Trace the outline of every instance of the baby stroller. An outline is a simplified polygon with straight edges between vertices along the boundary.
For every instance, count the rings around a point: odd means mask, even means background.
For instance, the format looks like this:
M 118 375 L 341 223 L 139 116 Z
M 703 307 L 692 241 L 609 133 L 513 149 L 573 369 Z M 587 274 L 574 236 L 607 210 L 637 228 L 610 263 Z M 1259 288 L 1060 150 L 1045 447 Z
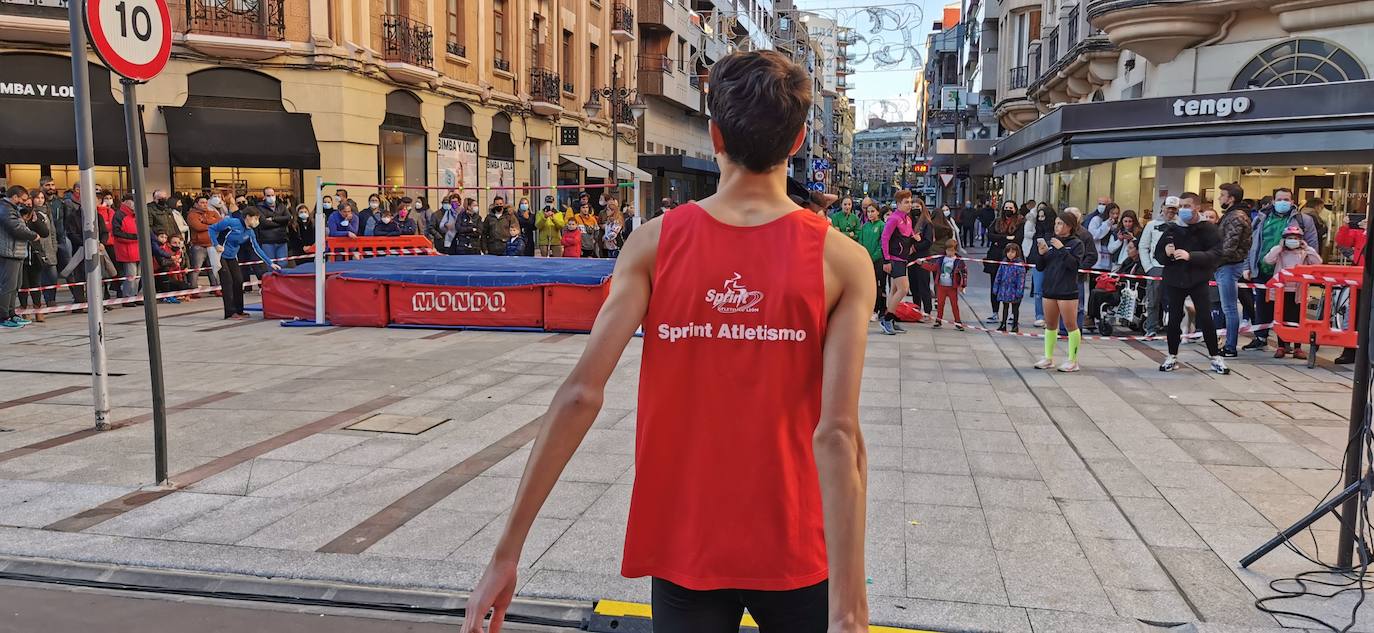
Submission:
M 1123 278 L 1110 273 L 1102 273 L 1097 278 L 1089 300 L 1089 312 L 1096 320 L 1098 333 L 1104 336 L 1111 336 L 1122 327 L 1142 332 L 1145 317 L 1144 280 Z

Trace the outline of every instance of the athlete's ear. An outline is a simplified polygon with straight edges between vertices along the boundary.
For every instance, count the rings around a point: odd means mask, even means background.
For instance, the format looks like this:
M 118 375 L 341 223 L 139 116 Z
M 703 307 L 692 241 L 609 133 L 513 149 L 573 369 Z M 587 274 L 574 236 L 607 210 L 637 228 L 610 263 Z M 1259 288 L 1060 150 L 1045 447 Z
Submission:
M 725 145 L 720 130 L 713 120 L 708 123 L 708 129 L 713 148 L 713 153 L 718 154 L 725 154 Z
M 800 150 L 806 139 L 807 133 L 807 125 L 803 124 L 797 135 L 787 156 L 794 156 Z

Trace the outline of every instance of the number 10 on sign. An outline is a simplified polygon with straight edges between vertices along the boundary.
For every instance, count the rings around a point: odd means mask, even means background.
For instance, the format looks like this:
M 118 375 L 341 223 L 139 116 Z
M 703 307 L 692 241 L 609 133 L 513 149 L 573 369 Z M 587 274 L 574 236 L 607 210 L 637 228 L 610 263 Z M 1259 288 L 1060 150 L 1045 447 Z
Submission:
M 115 72 L 128 79 L 143 83 L 157 75 L 165 66 L 170 56 L 172 30 L 166 0 L 87 0 L 86 5 L 86 21 L 91 44 L 100 58 Z

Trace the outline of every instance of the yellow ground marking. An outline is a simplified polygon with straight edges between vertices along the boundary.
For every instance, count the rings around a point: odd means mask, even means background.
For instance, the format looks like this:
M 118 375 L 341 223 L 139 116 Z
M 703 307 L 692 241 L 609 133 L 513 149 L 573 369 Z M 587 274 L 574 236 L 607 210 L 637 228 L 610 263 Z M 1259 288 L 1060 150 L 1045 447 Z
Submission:
M 633 617 L 651 619 L 651 607 L 647 604 L 608 600 L 599 600 L 596 605 L 595 612 L 599 615 L 610 617 Z M 931 631 L 883 626 L 870 626 L 869 633 L 936 633 Z M 741 626 L 753 628 L 757 628 L 757 625 L 750 615 L 746 613 L 741 622 Z

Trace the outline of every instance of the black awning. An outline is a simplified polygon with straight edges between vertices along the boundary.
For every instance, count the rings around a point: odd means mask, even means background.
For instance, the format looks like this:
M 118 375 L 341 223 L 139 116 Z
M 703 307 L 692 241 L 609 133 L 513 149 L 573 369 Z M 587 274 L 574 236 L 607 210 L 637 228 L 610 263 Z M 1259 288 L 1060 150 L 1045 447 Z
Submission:
M 77 164 L 74 107 L 70 101 L 56 103 L 35 99 L 13 98 L 0 100 L 0 155 L 5 163 L 73 165 Z M 91 106 L 95 165 L 104 166 L 127 166 L 129 162 L 123 106 L 117 103 L 96 103 Z M 140 135 L 145 167 L 148 155 L 146 138 L 140 129 Z
M 190 167 L 240 167 L 318 169 L 320 165 L 320 153 L 309 114 L 274 111 L 248 110 L 202 107 L 163 107 L 162 111 L 166 122 L 171 163 L 175 166 Z
M 468 125 L 446 122 L 439 134 L 440 137 L 477 142 L 479 141 L 472 127 Z
M 646 154 L 638 156 L 638 167 L 643 170 L 660 170 L 709 175 L 714 176 L 719 174 L 719 168 L 714 161 L 681 155 L 657 154 Z

